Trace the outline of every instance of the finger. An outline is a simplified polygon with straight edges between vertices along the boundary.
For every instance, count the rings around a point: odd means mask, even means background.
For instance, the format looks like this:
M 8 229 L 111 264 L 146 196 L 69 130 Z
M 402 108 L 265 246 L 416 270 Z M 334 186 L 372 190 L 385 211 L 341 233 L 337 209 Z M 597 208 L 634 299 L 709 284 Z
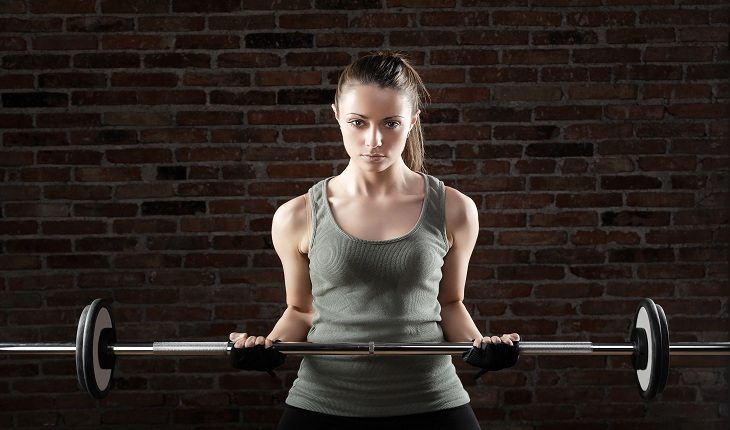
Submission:
M 274 343 L 275 342 L 268 338 L 266 338 L 265 341 L 265 348 L 270 348 Z
M 253 347 L 255 345 L 256 337 L 254 336 L 250 336 L 246 339 L 244 347 L 245 346 L 247 348 Z
M 255 345 L 264 345 L 265 343 L 265 338 L 262 336 L 257 336 L 255 340 Z
M 520 335 L 517 333 L 511 333 L 510 336 L 513 341 L 520 341 Z
M 243 348 L 248 337 L 247 333 L 243 333 L 239 335 L 239 337 L 235 340 L 234 347 L 237 348 Z
M 497 336 L 492 336 L 491 339 L 493 344 L 501 344 L 502 342 L 501 338 Z
M 230 332 L 229 339 L 230 341 L 235 342 L 238 338 L 242 336 L 246 336 L 246 333 L 232 332 L 231 334 Z
M 473 340 L 473 347 L 477 347 L 476 348 L 480 347 L 482 340 L 483 339 L 477 338 Z
M 502 343 L 512 346 L 513 344 L 512 340 L 510 335 L 506 334 L 504 334 L 501 338 Z

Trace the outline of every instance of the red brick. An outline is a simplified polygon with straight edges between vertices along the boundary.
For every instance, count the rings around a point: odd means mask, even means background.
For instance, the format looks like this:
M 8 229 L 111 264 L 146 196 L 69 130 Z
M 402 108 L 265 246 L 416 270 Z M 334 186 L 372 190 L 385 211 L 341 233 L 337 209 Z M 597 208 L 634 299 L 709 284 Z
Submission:
M 645 193 L 629 193 L 626 200 L 627 206 L 656 207 L 691 207 L 695 204 L 694 193 L 669 192 L 665 193 L 653 192 L 647 192 Z
M 527 174 L 534 173 L 538 174 L 543 173 L 554 173 L 555 171 L 556 164 L 554 160 L 540 159 L 533 159 L 529 160 L 519 160 L 515 165 L 518 171 L 523 174 Z
M 642 11 L 639 16 L 639 22 L 642 24 L 654 24 L 677 25 L 696 25 L 709 24 L 709 15 L 707 11 L 701 10 L 678 10 L 650 10 Z
M 593 212 L 569 211 L 561 211 L 558 213 L 553 214 L 549 213 L 539 213 L 531 215 L 529 219 L 529 225 L 537 227 L 557 227 L 590 226 L 595 226 L 598 222 L 597 214 Z
M 567 89 L 567 94 L 570 99 L 582 100 L 591 99 L 635 99 L 637 95 L 637 87 L 633 85 L 617 84 L 615 85 L 602 85 L 580 86 L 572 86 Z
M 150 13 L 164 13 L 169 12 L 169 2 L 165 0 L 128 0 L 123 2 L 119 2 L 115 0 L 103 0 L 101 3 L 101 11 L 105 13 L 139 14 Z
M 186 104 L 204 104 L 206 101 L 206 96 L 204 92 L 196 90 L 169 90 L 167 91 L 139 91 L 137 94 L 139 104 L 146 105 Z
M 14 270 L 36 270 L 41 269 L 42 265 L 41 260 L 38 256 L 28 255 L 0 255 L 0 269 L 7 271 Z
M 492 23 L 495 25 L 522 26 L 558 26 L 561 24 L 562 18 L 561 14 L 556 12 L 532 11 L 496 11 L 492 13 Z
M 592 191 L 596 189 L 596 182 L 594 178 L 580 177 L 570 177 L 534 176 L 530 178 L 529 185 L 529 190 L 540 191 L 552 190 L 561 191 L 574 191 L 581 190 Z
M 639 267 L 637 271 L 638 278 L 665 279 L 687 279 L 702 278 L 705 274 L 705 270 L 704 266 L 698 265 L 687 265 L 673 264 L 671 265 L 644 265 Z
M 78 130 L 69 132 L 69 140 L 71 145 L 106 145 L 110 144 L 117 145 L 128 145 L 135 144 L 139 142 L 138 136 L 136 130 L 130 130 L 106 128 L 94 131 Z
M 240 37 L 233 35 L 178 35 L 175 39 L 174 49 L 236 49 L 240 47 Z
M 111 198 L 112 194 L 112 188 L 108 186 L 78 185 L 49 185 L 44 188 L 45 197 L 48 199 L 55 199 L 92 200 L 107 200 Z
M 205 16 L 140 16 L 138 19 L 139 30 L 153 32 L 175 32 L 198 31 L 203 30 L 205 26 Z M 211 26 L 215 21 L 215 17 L 211 17 Z
M 62 128 L 83 127 L 96 126 L 100 125 L 101 119 L 100 115 L 95 113 L 47 113 L 36 115 L 36 123 L 38 127 L 45 128 Z
M 599 207 L 622 206 L 622 195 L 615 193 L 587 193 L 581 194 L 568 193 L 557 195 L 555 203 L 557 207 L 563 208 L 572 207 Z
M 176 122 L 180 125 L 184 126 L 197 125 L 241 125 L 243 119 L 240 113 L 236 112 L 212 111 L 201 112 L 193 111 L 183 111 L 176 114 Z
M 468 30 L 466 31 L 460 31 L 459 36 L 462 44 L 469 45 L 527 45 L 529 40 L 529 32 L 525 31 L 503 31 L 481 30 Z M 466 19 L 472 21 L 481 21 L 479 16 L 471 20 L 468 14 L 457 13 L 457 16 L 466 16 Z M 483 19 L 487 19 L 485 14 Z M 474 27 L 474 24 L 469 25 Z M 480 26 L 480 24 L 475 25 Z
M 2 75 L 0 75 L 0 88 L 24 89 L 34 88 L 34 76 L 30 75 L 14 74 L 5 73 Z
M 203 129 L 185 128 L 179 127 L 181 128 L 155 128 L 143 130 L 140 134 L 140 141 L 146 143 L 197 143 L 206 141 L 206 131 Z
M 35 0 L 31 2 L 31 12 L 35 14 L 50 14 L 54 13 L 59 14 L 72 14 L 95 13 L 96 1 L 94 0 L 49 0 L 39 1 Z
M 242 72 L 218 73 L 214 72 L 187 72 L 183 78 L 183 83 L 187 86 L 201 86 L 224 87 L 230 87 L 249 86 L 251 82 L 250 74 Z
M 531 194 L 504 194 L 488 196 L 486 199 L 486 207 L 490 209 L 534 209 L 543 208 L 552 205 L 554 199 L 552 195 L 546 194 L 539 194 L 533 193 Z
M 275 67 L 279 66 L 281 61 L 279 56 L 274 54 L 252 53 L 223 53 L 218 55 L 217 60 L 218 67 L 233 67 L 237 68 L 254 67 Z M 293 66 L 298 64 L 289 64 Z
M 551 280 L 563 279 L 565 276 L 565 272 L 564 268 L 557 266 L 549 266 L 533 265 L 535 264 L 527 266 L 501 266 L 497 268 L 497 278 L 501 280 Z
M 66 217 L 70 216 L 70 204 L 66 203 L 37 203 L 5 203 L 5 215 L 9 217 L 34 217 L 43 218 Z
M 168 163 L 172 161 L 172 154 L 169 149 L 157 148 L 144 148 L 140 149 L 108 150 L 106 152 L 107 160 L 112 163 L 123 164 L 165 163 Z
M 569 62 L 570 54 L 569 50 L 541 50 L 507 50 L 503 52 L 502 62 L 508 64 L 533 64 L 537 65 L 548 64 L 566 64 Z
M 511 101 L 553 100 L 560 100 L 562 96 L 562 92 L 560 87 L 550 86 L 498 86 L 495 91 L 494 97 L 496 100 Z
M 176 86 L 178 82 L 178 78 L 175 74 L 169 73 L 139 73 L 122 72 L 118 73 L 113 73 L 111 77 L 111 85 L 115 87 L 172 87 Z
M 541 80 L 547 82 L 559 82 L 563 81 L 570 82 L 582 81 L 599 82 L 607 82 L 611 80 L 612 70 L 608 67 L 544 67 L 540 72 Z
M 0 7 L 0 13 L 22 13 L 27 11 L 27 2 L 23 0 L 6 0 Z
M 374 33 L 352 33 L 348 34 L 338 33 L 324 33 L 316 35 L 315 42 L 316 46 L 321 48 L 336 47 L 368 47 L 375 48 L 383 45 L 384 37 L 382 34 Z
M 38 151 L 38 164 L 59 164 L 76 165 L 80 164 L 84 165 L 89 164 L 99 164 L 102 157 L 102 153 L 95 151 Z
M 496 64 L 499 62 L 497 53 L 493 51 L 473 50 L 433 50 L 431 53 L 431 64 L 436 65 L 475 65 Z
M 49 235 L 84 235 L 105 233 L 107 230 L 107 223 L 100 221 L 44 221 L 41 226 L 43 233 Z
M 578 231 L 571 235 L 571 243 L 579 246 L 590 245 L 599 245 L 611 243 L 624 244 L 638 244 L 641 239 L 638 234 L 631 232 L 593 230 L 591 231 Z
M 109 263 L 107 257 L 102 255 L 76 254 L 71 255 L 51 255 L 46 258 L 48 267 L 50 268 L 63 269 L 97 268 L 105 268 L 109 267 Z
M 139 167 L 86 167 L 84 168 L 77 168 L 75 176 L 76 180 L 82 182 L 116 182 L 141 180 L 141 173 Z
M 37 36 L 32 39 L 32 47 L 34 51 L 43 50 L 97 50 L 97 40 L 96 36 L 90 35 L 55 35 L 53 36 Z
M 506 231 L 499 234 L 499 245 L 523 246 L 544 245 L 556 245 L 566 243 L 567 235 L 563 232 L 545 232 L 513 231 Z

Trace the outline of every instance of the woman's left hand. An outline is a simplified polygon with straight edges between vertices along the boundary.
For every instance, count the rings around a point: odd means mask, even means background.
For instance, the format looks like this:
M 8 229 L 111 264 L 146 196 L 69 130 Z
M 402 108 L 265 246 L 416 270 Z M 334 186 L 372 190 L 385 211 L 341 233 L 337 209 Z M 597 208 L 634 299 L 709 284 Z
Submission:
M 482 345 L 487 344 L 501 344 L 503 343 L 511 346 L 515 342 L 519 342 L 520 338 L 519 334 L 516 333 L 504 334 L 500 337 L 496 336 L 487 336 L 480 339 L 474 339 L 473 346 L 478 348 Z

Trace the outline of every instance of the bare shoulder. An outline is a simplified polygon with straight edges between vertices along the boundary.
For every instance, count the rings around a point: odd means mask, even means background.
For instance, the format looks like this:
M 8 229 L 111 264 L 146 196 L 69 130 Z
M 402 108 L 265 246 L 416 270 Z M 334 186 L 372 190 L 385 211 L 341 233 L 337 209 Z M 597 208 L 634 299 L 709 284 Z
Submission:
M 470 197 L 451 187 L 445 185 L 445 216 L 447 237 L 450 244 L 453 243 L 455 236 L 472 236 L 477 234 L 479 228 L 478 211 L 476 204 Z
M 475 203 L 471 198 L 454 188 L 445 185 L 445 203 L 447 220 L 451 218 L 464 221 L 468 218 L 477 217 L 478 215 L 478 211 Z
M 272 237 L 275 247 L 284 246 L 287 248 L 294 246 L 300 250 L 300 244 L 307 233 L 308 223 L 307 211 L 308 205 L 306 198 L 306 193 L 290 200 L 283 204 L 276 210 L 272 220 Z

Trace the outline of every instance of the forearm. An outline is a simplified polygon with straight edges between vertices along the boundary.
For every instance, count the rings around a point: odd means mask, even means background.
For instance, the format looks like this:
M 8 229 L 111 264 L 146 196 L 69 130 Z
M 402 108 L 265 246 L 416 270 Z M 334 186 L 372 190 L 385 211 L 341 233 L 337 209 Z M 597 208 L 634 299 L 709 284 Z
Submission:
M 441 324 L 444 335 L 446 341 L 451 342 L 464 342 L 471 341 L 475 339 L 481 339 L 482 335 L 478 329 L 462 301 L 455 301 L 441 304 Z
M 312 324 L 313 312 L 306 312 L 297 308 L 289 305 L 266 338 L 272 340 L 277 340 L 289 342 L 301 342 L 306 341 L 308 332 Z

